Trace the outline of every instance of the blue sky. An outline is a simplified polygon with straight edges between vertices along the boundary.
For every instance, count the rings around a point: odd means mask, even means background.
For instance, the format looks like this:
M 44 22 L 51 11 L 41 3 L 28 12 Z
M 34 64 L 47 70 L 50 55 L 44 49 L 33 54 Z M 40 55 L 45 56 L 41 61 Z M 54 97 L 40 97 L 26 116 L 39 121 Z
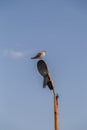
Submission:
M 42 87 L 42 78 L 39 74 L 36 67 L 37 61 L 30 60 L 30 57 L 34 56 L 38 51 L 46 50 L 46 56 L 44 59 L 48 65 L 49 69 L 54 81 L 56 91 L 59 95 L 59 105 L 60 129 L 63 130 L 87 130 L 87 75 L 87 2 L 80 0 L 73 1 L 63 0 L 59 1 L 47 0 L 21 0 L 9 1 L 4 0 L 0 2 L 0 130 L 34 130 L 34 129 L 38 130 L 42 129 L 43 130 L 54 129 L 53 101 L 53 94 L 48 88 L 44 89 Z

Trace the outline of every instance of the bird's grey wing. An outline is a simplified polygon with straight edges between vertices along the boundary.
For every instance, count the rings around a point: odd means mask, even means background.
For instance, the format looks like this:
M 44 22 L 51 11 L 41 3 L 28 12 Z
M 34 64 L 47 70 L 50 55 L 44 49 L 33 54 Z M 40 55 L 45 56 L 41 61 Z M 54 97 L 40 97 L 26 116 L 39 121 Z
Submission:
M 30 58 L 33 59 L 40 58 L 38 57 L 42 54 L 40 53 L 39 53 L 35 56 Z

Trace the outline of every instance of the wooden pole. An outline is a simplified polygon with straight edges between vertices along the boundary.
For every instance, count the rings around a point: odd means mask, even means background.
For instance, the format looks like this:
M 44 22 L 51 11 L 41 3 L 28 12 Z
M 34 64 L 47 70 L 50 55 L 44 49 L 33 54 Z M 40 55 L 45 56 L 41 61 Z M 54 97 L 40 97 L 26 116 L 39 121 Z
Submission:
M 58 112 L 58 96 L 54 94 L 54 120 L 55 124 L 54 122 L 55 126 L 55 130 L 59 130 L 59 119 L 58 115 L 59 117 Z
M 45 78 L 47 78 L 45 82 L 45 85 L 49 85 L 48 86 L 51 91 L 53 88 L 54 100 L 54 122 L 55 130 L 59 130 L 59 121 L 58 108 L 58 96 L 56 95 L 56 91 L 55 90 L 53 81 L 49 73 L 49 71 L 47 65 L 43 60 L 39 60 L 37 63 L 37 67 L 40 74 Z
M 59 112 L 58 107 L 59 107 L 58 104 L 58 95 L 56 95 L 56 92 L 53 84 L 53 88 L 54 100 L 54 124 L 55 130 L 59 130 L 59 115 L 58 110 Z

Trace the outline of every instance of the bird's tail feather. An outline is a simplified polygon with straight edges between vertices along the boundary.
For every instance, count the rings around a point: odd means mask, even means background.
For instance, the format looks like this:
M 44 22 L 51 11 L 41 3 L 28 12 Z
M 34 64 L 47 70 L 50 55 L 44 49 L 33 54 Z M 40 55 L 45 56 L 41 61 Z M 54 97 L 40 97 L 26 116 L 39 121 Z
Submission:
M 34 56 L 36 57 L 31 57 L 31 59 L 36 59 L 38 57 Z
M 36 59 L 33 57 L 31 57 L 31 59 Z
M 35 59 L 39 58 L 38 55 L 37 56 L 31 57 L 31 59 Z

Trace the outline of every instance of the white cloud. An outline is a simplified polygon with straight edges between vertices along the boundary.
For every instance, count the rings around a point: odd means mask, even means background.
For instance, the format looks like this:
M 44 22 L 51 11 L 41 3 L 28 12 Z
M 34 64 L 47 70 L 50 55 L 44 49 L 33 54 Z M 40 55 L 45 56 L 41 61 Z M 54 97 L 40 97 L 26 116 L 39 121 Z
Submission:
M 23 57 L 24 57 L 24 53 L 19 51 L 12 51 L 11 54 L 13 57 L 20 57 L 18 58 Z
M 5 50 L 2 51 L 2 55 L 6 57 L 17 58 L 23 58 L 25 55 L 25 53 L 21 51 L 17 51 L 5 49 Z

